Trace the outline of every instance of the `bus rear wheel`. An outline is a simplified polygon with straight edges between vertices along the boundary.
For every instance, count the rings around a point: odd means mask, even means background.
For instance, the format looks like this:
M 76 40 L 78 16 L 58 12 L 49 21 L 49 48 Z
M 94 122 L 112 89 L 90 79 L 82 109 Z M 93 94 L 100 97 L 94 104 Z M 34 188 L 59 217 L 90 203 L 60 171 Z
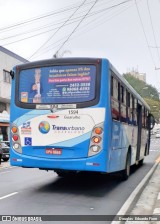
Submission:
M 144 159 L 141 159 L 138 164 L 141 166 L 144 164 Z
M 122 171 L 121 172 L 121 179 L 124 181 L 128 179 L 130 175 L 130 171 L 131 157 L 130 153 L 128 152 L 127 156 L 126 161 L 125 169 Z

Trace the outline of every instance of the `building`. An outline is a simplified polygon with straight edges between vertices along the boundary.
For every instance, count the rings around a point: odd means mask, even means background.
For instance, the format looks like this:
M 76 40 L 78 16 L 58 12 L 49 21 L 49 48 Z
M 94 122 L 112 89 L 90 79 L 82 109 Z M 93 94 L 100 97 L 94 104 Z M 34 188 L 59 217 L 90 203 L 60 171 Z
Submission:
M 132 70 L 128 72 L 129 74 L 138 79 L 146 83 L 146 73 L 140 73 L 136 70 L 132 69 Z
M 11 88 L 11 82 L 10 71 L 15 65 L 24 63 L 28 62 L 27 60 L 12 52 L 3 47 L 0 46 L 0 140 L 8 140 L 9 136 L 9 120 L 10 108 Z

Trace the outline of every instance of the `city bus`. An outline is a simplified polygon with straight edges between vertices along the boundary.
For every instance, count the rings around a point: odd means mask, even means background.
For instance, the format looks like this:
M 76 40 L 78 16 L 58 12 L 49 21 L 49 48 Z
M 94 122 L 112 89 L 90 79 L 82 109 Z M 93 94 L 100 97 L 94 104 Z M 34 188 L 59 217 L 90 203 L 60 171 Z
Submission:
M 105 173 L 120 172 L 123 179 L 127 179 L 130 174 L 130 166 L 138 163 L 142 164 L 145 156 L 149 154 L 151 122 L 150 108 L 147 104 L 123 77 L 117 71 L 109 61 L 108 59 L 98 58 L 63 58 L 38 61 L 15 66 L 10 73 L 12 80 L 10 119 L 11 128 L 10 139 L 11 146 L 10 159 L 11 165 L 29 168 L 38 168 L 44 170 L 54 170 L 60 177 L 70 173 L 76 173 L 82 171 L 87 171 Z

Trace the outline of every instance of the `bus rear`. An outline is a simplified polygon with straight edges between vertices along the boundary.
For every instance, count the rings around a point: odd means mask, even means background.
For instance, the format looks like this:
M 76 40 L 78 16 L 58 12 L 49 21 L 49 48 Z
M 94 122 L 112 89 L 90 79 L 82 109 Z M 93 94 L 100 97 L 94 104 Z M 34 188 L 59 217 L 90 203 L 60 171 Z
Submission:
M 110 105 L 110 98 L 106 97 L 109 92 L 107 81 L 108 62 L 98 59 L 53 59 L 37 62 L 29 63 L 15 67 L 13 75 L 12 86 L 11 113 L 11 165 L 16 166 L 37 168 L 49 170 L 55 170 L 57 173 L 63 171 L 90 171 L 107 172 L 108 146 L 109 128 L 104 136 L 106 123 L 110 116 L 109 111 L 105 109 L 106 105 Z M 105 76 L 101 75 L 105 72 Z

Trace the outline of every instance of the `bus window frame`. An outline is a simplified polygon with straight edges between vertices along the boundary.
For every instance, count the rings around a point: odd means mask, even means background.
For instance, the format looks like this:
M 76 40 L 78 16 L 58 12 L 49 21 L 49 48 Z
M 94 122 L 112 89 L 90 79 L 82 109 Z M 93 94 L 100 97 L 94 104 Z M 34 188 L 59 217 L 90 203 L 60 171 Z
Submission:
M 83 60 L 77 59 L 72 59 L 66 58 L 68 59 L 52 59 L 35 62 L 23 64 L 18 66 L 16 66 L 15 81 L 16 79 L 15 88 L 15 97 L 14 102 L 15 100 L 15 105 L 20 108 L 29 109 L 36 109 L 36 105 L 59 105 L 63 104 L 64 105 L 66 103 L 28 103 L 20 102 L 19 99 L 19 84 L 20 78 L 19 80 L 20 74 L 20 72 L 23 70 L 39 68 L 46 67 L 55 66 L 84 65 L 92 65 L 96 66 L 96 71 L 95 90 L 95 98 L 89 101 L 75 103 L 75 102 L 68 104 L 76 104 L 76 108 L 83 108 L 92 106 L 97 105 L 100 99 L 101 76 L 102 64 L 102 59 L 81 59 Z

